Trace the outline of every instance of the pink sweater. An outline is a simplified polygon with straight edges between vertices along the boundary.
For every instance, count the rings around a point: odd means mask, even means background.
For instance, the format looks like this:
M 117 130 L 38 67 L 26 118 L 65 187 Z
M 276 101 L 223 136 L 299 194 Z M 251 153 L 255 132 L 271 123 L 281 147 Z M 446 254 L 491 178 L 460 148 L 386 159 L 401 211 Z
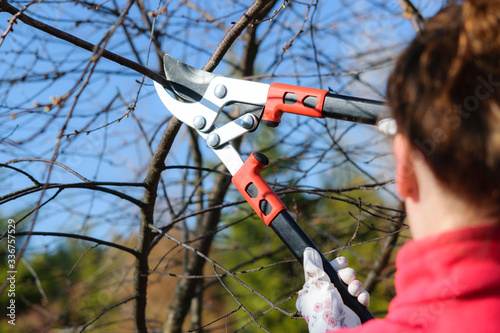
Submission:
M 423 240 L 411 241 L 402 248 L 397 255 L 395 284 L 397 295 L 390 304 L 386 318 L 372 320 L 357 328 L 336 330 L 330 333 L 367 333 L 371 332 L 384 333 L 414 333 L 419 332 L 434 333 L 496 333 L 500 332 L 500 223 L 491 226 L 469 228 L 451 232 Z

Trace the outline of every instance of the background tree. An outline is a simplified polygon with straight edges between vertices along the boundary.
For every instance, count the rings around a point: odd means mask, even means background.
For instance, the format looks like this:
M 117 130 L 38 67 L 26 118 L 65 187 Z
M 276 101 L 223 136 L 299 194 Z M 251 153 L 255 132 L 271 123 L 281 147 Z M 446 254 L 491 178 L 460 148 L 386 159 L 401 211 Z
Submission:
M 147 1 L 0 1 L 0 17 L 3 32 L 0 36 L 0 112 L 2 130 L 0 138 L 2 222 L 15 217 L 17 231 L 18 319 L 16 327 L 9 326 L 3 318 L 0 327 L 22 331 L 48 331 L 62 328 L 74 331 L 242 331 L 307 330 L 294 308 L 295 294 L 302 282 L 302 269 L 232 187 L 229 174 L 202 141 L 168 113 L 157 97 L 150 80 L 164 81 L 160 63 L 165 52 L 195 67 L 249 80 L 298 84 L 366 98 L 383 99 L 385 79 L 399 50 L 421 25 L 424 17 L 435 13 L 442 1 L 317 0 Z M 382 316 L 392 295 L 393 249 L 405 240 L 403 213 L 392 185 L 390 141 L 368 126 L 288 115 L 277 129 L 260 128 L 235 143 L 245 159 L 253 150 L 262 152 L 272 159 L 264 174 L 306 231 L 331 258 L 340 253 L 348 255 L 374 295 L 373 313 Z M 3 258 L 7 239 L 4 226 L 0 236 Z M 235 116 L 239 108 L 224 109 L 225 117 Z M 2 281 L 2 302 L 6 302 L 6 280 Z

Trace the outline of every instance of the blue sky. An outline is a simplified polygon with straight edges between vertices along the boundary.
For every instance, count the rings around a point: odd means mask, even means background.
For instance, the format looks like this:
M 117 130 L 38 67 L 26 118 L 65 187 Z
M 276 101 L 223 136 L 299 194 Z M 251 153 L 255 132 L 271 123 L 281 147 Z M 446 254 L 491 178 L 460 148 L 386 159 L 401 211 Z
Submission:
M 256 63 L 256 76 L 248 79 L 303 85 L 366 98 L 383 99 L 386 76 L 392 65 L 386 59 L 392 59 L 414 34 L 412 25 L 402 17 L 398 1 L 328 1 L 318 1 L 318 6 L 308 7 L 313 1 L 301 1 L 290 3 L 271 21 L 260 23 L 259 36 L 267 36 L 261 47 Z M 142 76 L 105 59 L 100 59 L 88 87 L 82 93 L 66 131 L 71 136 L 63 140 L 57 161 L 76 171 L 86 178 L 99 181 L 142 181 L 147 170 L 150 154 L 144 135 L 156 145 L 169 114 L 160 102 L 149 79 L 142 88 L 133 116 L 121 119 L 127 112 L 126 106 L 135 100 Z M 91 54 L 19 22 L 0 48 L 0 74 L 3 79 L 1 84 L 0 113 L 3 136 L 9 138 L 0 145 L 0 162 L 23 158 L 51 159 L 57 135 L 74 99 L 69 100 L 63 108 L 45 112 L 34 104 L 49 104 L 53 98 L 64 95 L 81 75 Z M 218 26 L 230 27 L 253 1 L 192 1 L 204 11 L 205 15 L 176 1 L 150 2 L 146 5 L 153 11 L 164 6 L 167 13 L 158 16 L 157 27 L 164 36 L 162 50 L 196 67 L 202 68 L 226 33 Z M 41 210 L 35 229 L 88 233 L 105 239 L 115 232 L 136 231 L 139 217 L 137 210 L 122 200 L 111 198 L 107 195 L 80 190 L 65 190 L 50 206 Z M 71 2 L 56 1 L 34 4 L 26 13 L 40 20 L 93 43 L 99 42 L 116 17 L 106 14 L 106 9 L 113 9 L 113 2 L 104 2 L 98 11 Z M 307 169 L 321 150 L 332 148 L 324 123 L 288 115 L 276 132 L 276 141 L 293 131 L 282 145 L 284 152 L 292 156 L 304 140 L 311 140 L 311 162 L 305 159 L 300 167 Z M 346 149 L 387 149 L 384 139 L 372 129 L 362 126 L 347 131 L 348 135 L 340 135 L 350 124 L 328 120 L 327 127 L 336 131 Z M 135 46 L 141 53 L 140 59 L 136 58 L 123 30 L 118 29 L 106 49 L 158 69 L 157 56 L 145 57 L 149 42 L 148 33 L 141 33 L 135 39 Z M 188 134 L 181 130 L 166 161 L 167 166 L 192 164 Z M 2 195 L 33 185 L 28 178 L 8 170 L 1 170 Z M 8 217 L 18 211 L 31 208 L 41 198 L 39 193 L 2 205 L 1 216 Z M 180 200 L 184 170 L 170 170 L 163 175 L 173 201 Z M 225 75 L 232 75 L 232 65 L 240 59 L 243 42 L 240 38 L 214 72 Z M 301 184 L 320 186 L 324 178 L 324 169 L 337 158 L 335 153 L 319 164 Z M 21 162 L 14 164 L 43 181 L 47 175 L 47 164 L 42 162 Z M 359 160 L 370 171 L 386 180 L 390 175 L 386 161 L 378 160 L 366 165 L 366 155 L 359 153 Z M 78 177 L 56 166 L 49 182 L 79 182 Z M 427 17 L 435 12 L 442 1 L 414 1 Z M 127 21 L 130 32 L 134 32 L 133 22 L 142 23 L 138 10 L 134 6 Z M 161 200 L 158 208 L 159 224 L 169 223 L 169 215 L 162 213 L 167 204 Z M 285 182 L 298 176 L 285 170 L 276 180 Z M 217 163 L 212 152 L 202 146 L 203 153 L 210 161 L 207 166 Z M 257 147 L 249 139 L 241 151 L 246 155 Z M 139 189 L 129 188 L 127 194 L 140 198 L 143 192 Z M 5 27 L 9 14 L 0 13 L 1 27 Z M 36 133 L 40 133 L 24 145 L 11 144 L 32 137 Z M 72 135 L 74 131 L 90 131 L 89 135 Z M 55 82 L 47 79 L 68 72 Z M 24 81 L 8 82 L 25 75 Z M 26 2 L 11 2 L 19 8 Z M 310 21 L 315 24 L 313 36 L 310 29 Z M 123 9 L 125 1 L 118 1 L 118 7 Z M 47 191 L 45 200 L 55 192 Z M 355 160 L 358 154 L 354 150 L 351 154 Z M 48 122 L 57 111 L 59 116 Z M 251 135 L 264 135 L 263 130 Z M 95 113 L 108 107 L 108 111 Z M 282 49 L 289 46 L 287 53 Z

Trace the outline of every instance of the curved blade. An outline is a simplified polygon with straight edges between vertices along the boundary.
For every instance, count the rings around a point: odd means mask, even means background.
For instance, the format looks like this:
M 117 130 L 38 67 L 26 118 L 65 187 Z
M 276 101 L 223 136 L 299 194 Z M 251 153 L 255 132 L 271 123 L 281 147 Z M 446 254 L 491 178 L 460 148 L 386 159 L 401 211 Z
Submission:
M 192 67 L 178 60 L 167 54 L 164 54 L 164 69 L 166 77 L 176 95 L 188 102 L 198 102 L 201 100 L 213 78 L 219 76 L 193 67 Z

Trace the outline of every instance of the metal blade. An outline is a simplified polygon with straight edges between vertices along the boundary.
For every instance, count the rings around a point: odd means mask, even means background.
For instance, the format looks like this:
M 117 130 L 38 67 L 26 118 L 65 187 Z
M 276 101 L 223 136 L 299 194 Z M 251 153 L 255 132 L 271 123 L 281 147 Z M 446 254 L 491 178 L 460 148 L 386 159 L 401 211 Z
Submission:
M 258 109 L 265 105 L 269 88 L 267 84 L 229 78 L 220 75 L 216 75 L 187 65 L 168 55 L 164 55 L 164 68 L 167 79 L 175 96 L 166 92 L 164 87 L 155 81 L 154 85 L 160 98 L 167 109 L 178 119 L 189 126 L 197 130 L 205 141 L 209 133 L 215 129 L 215 122 L 220 112 L 225 106 L 233 104 L 244 105 L 252 105 L 258 108 L 255 112 L 253 109 L 251 113 L 261 113 Z M 244 129 L 246 133 L 253 129 Z
M 236 174 L 237 171 L 241 168 L 244 163 L 241 157 L 236 149 L 230 144 L 228 143 L 216 149 L 212 149 L 223 163 L 231 174 L 232 175 Z
M 178 60 L 167 54 L 164 54 L 164 69 L 166 77 L 176 95 L 188 102 L 198 102 L 201 100 L 213 78 L 220 76 L 190 66 Z

